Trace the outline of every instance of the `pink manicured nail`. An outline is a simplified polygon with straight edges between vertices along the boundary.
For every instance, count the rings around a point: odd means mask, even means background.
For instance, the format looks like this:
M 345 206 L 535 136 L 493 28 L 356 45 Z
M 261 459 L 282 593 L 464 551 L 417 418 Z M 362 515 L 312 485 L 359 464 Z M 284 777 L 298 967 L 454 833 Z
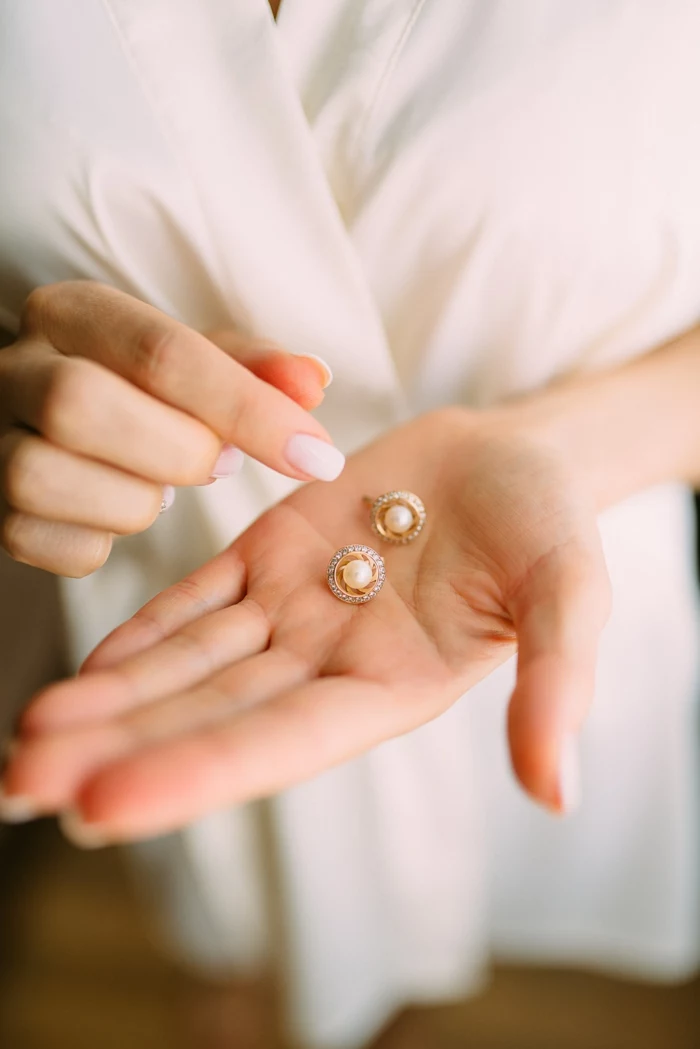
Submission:
M 37 817 L 40 812 L 39 807 L 31 798 L 21 795 L 7 795 L 4 790 L 0 787 L 0 821 L 10 824 L 17 824 L 27 822 Z
M 324 390 L 330 386 L 333 380 L 333 373 L 327 362 L 317 355 L 308 353 L 301 356 L 314 361 L 319 365 L 324 376 L 322 388 Z
M 314 436 L 307 434 L 296 434 L 288 440 L 285 451 L 287 460 L 293 468 L 311 477 L 325 481 L 335 480 L 341 473 L 345 464 L 345 456 L 331 444 Z
M 164 513 L 173 505 L 175 498 L 175 488 L 171 485 L 166 485 L 163 487 L 162 500 L 159 513 Z
M 580 805 L 582 796 L 581 771 L 577 737 L 572 733 L 566 733 L 562 738 L 560 747 L 559 768 L 559 792 L 560 804 L 562 812 L 567 814 L 576 810 Z
M 64 835 L 71 843 L 82 849 L 95 849 L 103 847 L 109 844 L 109 839 L 99 825 L 86 823 L 75 809 L 63 812 L 59 818 L 59 824 Z
M 233 475 L 241 469 L 244 461 L 244 456 L 241 450 L 229 444 L 225 444 L 222 448 L 218 458 L 213 468 L 211 476 L 216 479 L 224 478 Z

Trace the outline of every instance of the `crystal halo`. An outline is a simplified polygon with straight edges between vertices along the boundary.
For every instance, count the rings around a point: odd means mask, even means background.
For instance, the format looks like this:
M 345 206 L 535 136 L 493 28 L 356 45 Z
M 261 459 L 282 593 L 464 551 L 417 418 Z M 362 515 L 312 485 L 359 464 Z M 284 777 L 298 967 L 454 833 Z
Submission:
M 386 575 L 384 561 L 380 554 L 368 546 L 360 545 L 349 545 L 337 551 L 329 563 L 327 571 L 327 580 L 332 593 L 339 599 L 347 603 L 358 604 L 365 603 L 373 599 L 380 591 L 384 583 Z M 346 565 L 355 560 L 362 560 L 371 567 L 372 573 L 370 581 L 362 588 L 351 587 L 344 579 L 342 573 Z
M 389 492 L 380 496 L 373 502 L 370 512 L 370 518 L 372 529 L 377 536 L 385 541 L 398 545 L 404 545 L 416 539 L 424 527 L 426 520 L 426 511 L 422 500 L 412 492 L 402 490 Z M 406 531 L 402 532 L 393 531 L 386 522 L 386 513 L 393 507 L 406 507 L 412 515 L 412 523 Z

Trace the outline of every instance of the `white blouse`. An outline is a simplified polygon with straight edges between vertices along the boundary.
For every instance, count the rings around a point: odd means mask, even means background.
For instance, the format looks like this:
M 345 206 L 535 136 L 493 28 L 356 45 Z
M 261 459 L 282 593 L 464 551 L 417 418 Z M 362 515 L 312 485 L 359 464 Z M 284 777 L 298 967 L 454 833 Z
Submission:
M 680 0 L 579 0 L 323 0 L 283 0 L 277 25 L 265 0 L 0 0 L 0 327 L 16 328 L 24 296 L 37 284 L 86 276 L 123 288 L 197 328 L 233 324 L 329 360 L 336 377 L 319 415 L 346 452 L 412 414 L 449 402 L 483 406 L 576 369 L 598 367 L 637 355 L 700 320 L 700 5 Z M 602 646 L 596 703 L 583 735 L 584 805 L 570 820 L 556 821 L 523 798 L 509 773 L 502 723 L 513 665 L 492 675 L 438 721 L 264 804 L 214 815 L 181 834 L 140 847 L 139 856 L 164 887 L 171 937 L 201 964 L 251 966 L 270 958 L 285 969 L 289 1026 L 313 1047 L 360 1045 L 405 1001 L 463 993 L 476 983 L 490 954 L 597 965 L 669 978 L 690 972 L 698 963 L 697 601 L 693 573 L 693 523 L 688 493 L 670 485 L 643 493 L 606 513 L 600 521 L 614 587 L 614 612 Z M 174 509 L 143 536 L 121 542 L 107 566 L 92 578 L 63 586 L 76 659 L 143 600 L 226 543 L 266 506 L 289 490 L 289 482 L 250 462 L 242 477 L 178 497 Z

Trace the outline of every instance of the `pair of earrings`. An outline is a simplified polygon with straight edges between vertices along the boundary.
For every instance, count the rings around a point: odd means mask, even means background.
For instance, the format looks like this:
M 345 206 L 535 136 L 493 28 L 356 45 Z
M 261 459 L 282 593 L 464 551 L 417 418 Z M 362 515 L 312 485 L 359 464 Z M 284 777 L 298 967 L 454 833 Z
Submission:
M 364 603 L 374 598 L 380 591 L 385 581 L 386 571 L 383 558 L 378 552 L 365 545 L 352 545 L 344 547 L 336 552 L 328 565 L 327 574 L 328 584 L 334 596 L 347 603 Z M 404 545 L 415 540 L 425 526 L 426 514 L 424 505 L 418 496 L 408 491 L 391 491 L 372 501 L 369 497 L 365 500 L 370 506 L 370 523 L 375 534 L 382 540 L 395 545 Z

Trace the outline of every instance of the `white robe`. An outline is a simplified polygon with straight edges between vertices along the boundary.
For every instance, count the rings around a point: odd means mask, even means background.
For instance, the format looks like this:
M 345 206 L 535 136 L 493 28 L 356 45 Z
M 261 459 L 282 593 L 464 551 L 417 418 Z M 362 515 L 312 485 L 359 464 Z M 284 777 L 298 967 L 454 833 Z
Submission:
M 700 6 L 689 2 L 461 0 L 283 0 L 277 26 L 263 0 L 0 0 L 0 325 L 16 328 L 24 296 L 36 285 L 72 277 L 97 278 L 137 295 L 197 328 L 231 323 L 329 361 L 336 377 L 319 415 L 347 453 L 409 415 L 447 402 L 483 406 L 577 368 L 596 368 L 637 355 L 700 320 Z M 161 878 L 174 941 L 200 964 L 250 966 L 270 960 L 284 969 L 289 1025 L 298 1038 L 320 1048 L 358 1045 L 407 1000 L 438 998 L 470 990 L 489 955 L 582 963 L 674 979 L 698 963 L 697 602 L 693 571 L 693 525 L 689 493 L 666 485 L 628 500 L 600 520 L 614 588 L 614 611 L 602 645 L 596 701 L 583 735 L 584 807 L 567 822 L 552 818 L 523 798 L 509 772 L 502 725 L 513 665 L 497 671 L 438 721 L 264 804 L 213 815 L 182 834 L 141 847 L 143 858 Z M 178 497 L 175 508 L 142 537 L 120 542 L 107 566 L 92 578 L 63 587 L 76 660 L 142 601 L 220 548 L 291 485 L 251 462 L 242 477 Z

